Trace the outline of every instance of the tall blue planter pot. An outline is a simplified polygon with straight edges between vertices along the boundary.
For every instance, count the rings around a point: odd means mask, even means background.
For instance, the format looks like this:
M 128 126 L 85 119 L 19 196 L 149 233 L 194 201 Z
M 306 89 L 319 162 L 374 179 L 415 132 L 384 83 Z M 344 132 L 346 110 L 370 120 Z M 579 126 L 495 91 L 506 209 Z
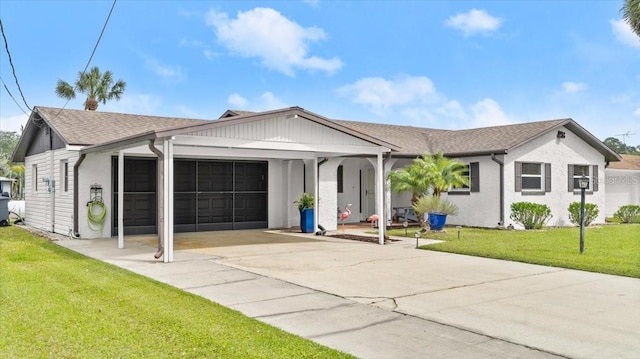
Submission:
M 446 222 L 447 215 L 446 214 L 434 213 L 429 213 L 428 216 L 429 225 L 431 230 L 441 231 L 444 227 Z
M 314 223 L 314 212 L 312 208 L 306 208 L 308 209 L 300 210 L 300 227 L 302 232 L 305 233 L 313 233 L 315 228 Z

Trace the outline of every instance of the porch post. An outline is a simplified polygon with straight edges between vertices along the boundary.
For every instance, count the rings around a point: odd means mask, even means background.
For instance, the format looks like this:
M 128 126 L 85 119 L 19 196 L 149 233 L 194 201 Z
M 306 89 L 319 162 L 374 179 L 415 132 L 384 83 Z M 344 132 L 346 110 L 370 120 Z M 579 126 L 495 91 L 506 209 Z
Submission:
M 391 193 L 391 189 L 390 180 L 388 179 L 388 175 L 391 170 L 397 159 L 387 159 L 384 164 L 384 175 L 383 173 L 385 185 L 384 189 L 385 209 L 385 222 L 389 227 L 392 222 Z
M 314 196 L 314 233 L 318 230 L 319 210 L 319 189 L 318 166 L 318 158 L 314 156 L 313 163 L 313 168 L 312 172 L 313 174 Z
M 118 184 L 117 188 L 118 196 L 118 219 L 117 217 L 118 225 L 118 248 L 123 250 L 124 246 L 124 182 L 124 151 L 120 150 L 118 154 Z
M 384 245 L 384 229 L 386 225 L 386 215 L 384 209 L 384 177 L 383 154 L 381 149 L 377 155 L 376 178 L 376 211 L 379 215 L 378 229 L 379 243 L 380 245 Z
M 164 236 L 163 241 L 164 253 L 163 258 L 163 262 L 167 263 L 173 261 L 173 246 L 174 242 L 173 231 L 173 151 L 173 143 L 172 139 L 165 139 L 163 146 L 164 159 L 163 160 L 163 193 L 164 197 L 162 210 L 164 218 L 163 224 L 163 232 Z

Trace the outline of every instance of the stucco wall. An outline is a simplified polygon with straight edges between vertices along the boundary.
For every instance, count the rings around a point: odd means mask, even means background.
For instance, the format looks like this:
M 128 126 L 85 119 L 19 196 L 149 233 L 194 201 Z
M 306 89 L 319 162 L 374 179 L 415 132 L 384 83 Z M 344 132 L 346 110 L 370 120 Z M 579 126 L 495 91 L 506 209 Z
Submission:
M 489 227 L 495 227 L 499 225 L 500 219 L 500 166 L 492 160 L 490 156 L 479 156 L 475 157 L 456 158 L 467 165 L 473 162 L 478 162 L 479 179 L 480 185 L 479 192 L 472 192 L 468 191 L 462 192 L 467 194 L 443 194 L 441 198 L 446 198 L 458 206 L 459 210 L 459 214 L 454 216 L 448 216 L 446 224 L 453 225 Z
M 517 148 L 505 156 L 505 216 L 507 224 L 513 224 L 519 227 L 509 219 L 511 203 L 524 201 L 529 202 L 545 204 L 549 206 L 553 216 L 547 224 L 549 226 L 569 226 L 573 224 L 569 221 L 567 207 L 573 202 L 580 202 L 580 191 L 568 191 L 568 164 L 593 165 L 598 165 L 599 191 L 586 194 L 586 202 L 596 204 L 600 210 L 600 214 L 593 223 L 604 223 L 605 204 L 604 173 L 605 163 L 604 156 L 573 133 L 565 128 L 562 129 L 566 134 L 566 138 L 556 138 L 556 131 L 552 131 L 524 145 Z M 542 195 L 528 195 L 524 192 L 514 192 L 515 161 L 551 163 L 552 176 L 551 181 L 551 191 Z
M 605 169 L 605 192 L 606 196 L 605 209 L 605 215 L 608 217 L 613 216 L 620 206 L 627 205 L 640 205 L 640 171 L 636 170 Z

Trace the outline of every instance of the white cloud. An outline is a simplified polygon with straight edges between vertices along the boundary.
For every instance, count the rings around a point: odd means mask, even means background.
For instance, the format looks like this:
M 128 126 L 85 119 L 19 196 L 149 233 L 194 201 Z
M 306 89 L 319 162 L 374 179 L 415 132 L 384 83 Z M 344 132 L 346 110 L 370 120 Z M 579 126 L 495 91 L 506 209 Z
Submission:
M 105 104 L 100 104 L 98 111 L 139 114 L 152 115 L 157 113 L 163 104 L 162 98 L 156 95 L 150 94 L 132 93 L 126 92 L 119 101 L 110 101 Z
M 638 107 L 633 113 L 634 116 L 639 117 L 640 117 L 640 107 Z
M 277 11 L 269 8 L 256 8 L 245 12 L 238 12 L 237 18 L 231 20 L 227 14 L 210 10 L 206 17 L 206 24 L 215 28 L 217 40 L 235 54 L 249 58 L 258 57 L 265 67 L 279 71 L 289 76 L 293 76 L 296 68 L 311 71 L 315 70 L 333 73 L 342 67 L 342 61 L 336 57 L 328 59 L 309 55 L 309 48 L 311 43 L 327 39 L 327 36 L 323 30 L 317 27 L 309 27 L 305 28 L 290 20 Z
M 484 10 L 473 9 L 468 12 L 455 15 L 450 17 L 446 20 L 445 25 L 464 32 L 464 36 L 469 36 L 477 34 L 488 34 L 497 31 L 503 21 L 502 19 L 492 16 Z
M 622 20 L 615 20 L 611 19 L 609 22 L 616 40 L 628 46 L 633 47 L 640 47 L 640 38 L 632 30 L 629 24 Z
M 185 77 L 180 66 L 173 66 L 162 64 L 156 59 L 150 56 L 145 56 L 145 61 L 148 68 L 158 75 L 164 78 L 181 80 Z
M 25 125 L 28 119 L 28 115 L 22 114 L 0 118 L 0 130 L 8 132 L 17 132 L 19 135 L 21 132 L 21 126 Z
M 234 106 L 238 109 L 243 109 L 247 107 L 248 101 L 247 99 L 236 93 L 230 94 L 227 100 L 230 105 Z
M 265 92 L 257 97 L 250 100 L 243 96 L 237 93 L 230 94 L 227 100 L 230 105 L 234 106 L 236 110 L 255 111 L 257 112 L 278 109 L 287 107 L 288 105 L 281 100 L 271 92 Z
M 317 7 L 319 5 L 320 1 L 321 0 L 303 0 L 303 2 L 313 7 Z
M 471 106 L 471 110 L 474 116 L 474 127 L 482 127 L 504 125 L 513 123 L 503 111 L 498 103 L 494 99 L 486 98 Z
M 582 82 L 565 82 L 563 83 L 562 84 L 563 90 L 567 93 L 574 93 L 584 91 L 588 89 L 588 85 Z
M 364 105 L 378 115 L 383 115 L 391 108 L 396 106 L 409 105 L 413 103 L 432 101 L 437 95 L 435 88 L 432 82 L 429 78 L 420 76 L 418 77 L 404 76 L 389 80 L 379 77 L 372 77 L 360 79 L 354 83 L 340 87 L 337 91 L 339 95 L 351 98 L 352 102 Z

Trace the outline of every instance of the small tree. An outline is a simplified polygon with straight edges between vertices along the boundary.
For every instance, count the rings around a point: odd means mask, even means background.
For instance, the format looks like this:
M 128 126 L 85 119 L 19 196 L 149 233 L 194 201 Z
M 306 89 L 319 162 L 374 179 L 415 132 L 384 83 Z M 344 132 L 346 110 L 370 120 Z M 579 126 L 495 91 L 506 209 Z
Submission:
M 527 202 L 517 202 L 511 204 L 511 213 L 510 218 L 516 222 L 522 224 L 527 229 L 541 229 L 552 216 L 551 211 L 547 205 Z
M 599 213 L 599 210 L 596 204 L 590 203 L 585 203 L 585 218 L 584 222 L 585 226 L 589 226 L 597 217 Z M 569 215 L 569 219 L 572 223 L 576 225 L 580 225 L 580 212 L 581 202 L 572 202 L 568 208 Z

